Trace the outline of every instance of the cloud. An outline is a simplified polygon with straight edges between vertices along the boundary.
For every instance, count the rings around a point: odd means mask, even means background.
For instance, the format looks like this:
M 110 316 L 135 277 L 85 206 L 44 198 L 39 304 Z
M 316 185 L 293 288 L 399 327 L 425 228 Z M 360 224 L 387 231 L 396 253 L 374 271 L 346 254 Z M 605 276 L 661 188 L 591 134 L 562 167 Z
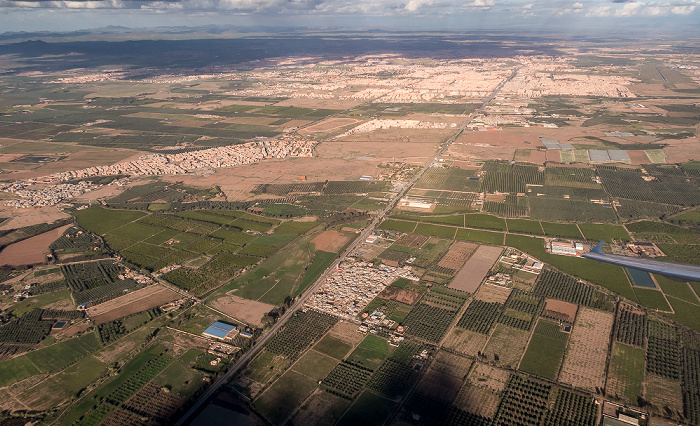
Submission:
M 676 6 L 672 7 L 671 12 L 672 14 L 679 15 L 688 15 L 694 11 L 696 7 L 695 5 L 685 5 L 681 6 Z
M 487 10 L 492 8 L 496 5 L 495 4 L 494 0 L 474 0 L 470 3 L 467 3 L 465 6 L 472 8 Z

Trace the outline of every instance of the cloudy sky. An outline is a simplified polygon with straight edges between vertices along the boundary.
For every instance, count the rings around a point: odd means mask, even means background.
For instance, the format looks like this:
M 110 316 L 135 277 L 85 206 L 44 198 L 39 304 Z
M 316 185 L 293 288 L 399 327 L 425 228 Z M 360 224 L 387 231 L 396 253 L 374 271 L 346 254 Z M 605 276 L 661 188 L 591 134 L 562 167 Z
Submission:
M 577 1 L 543 0 L 260 0 L 0 0 L 0 31 L 66 31 L 113 25 L 144 27 L 184 25 L 210 25 L 329 26 L 479 30 L 484 29 L 517 30 L 530 29 L 538 31 L 567 29 L 592 34 L 604 29 L 619 30 L 626 28 L 654 28 L 660 31 L 668 29 L 696 29 L 700 27 L 700 0 L 581 0 Z

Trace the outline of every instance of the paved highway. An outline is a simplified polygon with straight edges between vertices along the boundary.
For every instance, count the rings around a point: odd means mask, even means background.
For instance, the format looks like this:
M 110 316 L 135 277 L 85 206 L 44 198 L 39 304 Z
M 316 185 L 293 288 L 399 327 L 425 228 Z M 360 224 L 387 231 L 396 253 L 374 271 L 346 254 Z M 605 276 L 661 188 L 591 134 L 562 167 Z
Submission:
M 480 107 L 470 115 L 465 123 L 453 136 L 449 138 L 437 152 L 411 180 L 395 196 L 372 222 L 361 233 L 354 241 L 321 275 L 305 293 L 299 296 L 297 300 L 275 324 L 271 327 L 269 331 L 259 338 L 256 344 L 233 365 L 227 372 L 208 389 L 175 425 L 180 426 L 186 424 L 197 411 L 214 396 L 221 386 L 229 382 L 232 376 L 249 361 L 286 322 L 307 300 L 325 280 L 347 256 L 354 252 L 355 248 L 374 232 L 375 228 L 431 166 L 437 162 L 439 158 L 470 124 L 475 116 L 482 112 L 498 93 L 504 85 L 516 75 L 519 67 L 506 79 L 502 82 L 492 91 L 490 95 L 483 99 Z

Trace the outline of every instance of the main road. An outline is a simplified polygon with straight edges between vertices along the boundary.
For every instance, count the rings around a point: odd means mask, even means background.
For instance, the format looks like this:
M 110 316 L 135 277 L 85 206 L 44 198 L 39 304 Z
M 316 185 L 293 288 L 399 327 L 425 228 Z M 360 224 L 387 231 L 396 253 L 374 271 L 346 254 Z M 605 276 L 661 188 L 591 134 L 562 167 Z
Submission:
M 487 97 L 483 98 L 480 107 L 472 113 L 455 134 L 449 138 L 429 161 L 423 167 L 395 196 L 387 205 L 340 256 L 328 267 L 307 291 L 300 295 L 296 301 L 276 323 L 263 335 L 259 339 L 256 344 L 233 365 L 222 377 L 213 384 L 177 422 L 175 426 L 182 426 L 207 402 L 211 399 L 221 386 L 227 383 L 237 371 L 241 369 L 267 342 L 286 322 L 297 310 L 304 306 L 307 300 L 346 257 L 353 253 L 357 246 L 367 239 L 374 231 L 377 226 L 423 175 L 428 170 L 471 123 L 475 116 L 481 113 L 499 92 L 506 83 L 515 77 L 520 68 L 516 68 L 509 77 L 502 81 Z

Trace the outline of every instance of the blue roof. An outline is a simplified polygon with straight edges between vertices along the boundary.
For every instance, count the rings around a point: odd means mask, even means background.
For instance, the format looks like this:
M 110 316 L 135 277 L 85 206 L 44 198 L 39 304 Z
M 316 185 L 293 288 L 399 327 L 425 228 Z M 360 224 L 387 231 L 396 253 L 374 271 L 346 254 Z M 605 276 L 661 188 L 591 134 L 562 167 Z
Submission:
M 235 326 L 218 321 L 217 321 L 211 325 L 210 328 L 212 327 L 220 329 L 229 332 L 235 329 Z
M 218 328 L 212 327 L 208 327 L 204 332 L 203 334 L 213 336 L 221 339 L 225 338 L 228 333 L 227 331 Z

